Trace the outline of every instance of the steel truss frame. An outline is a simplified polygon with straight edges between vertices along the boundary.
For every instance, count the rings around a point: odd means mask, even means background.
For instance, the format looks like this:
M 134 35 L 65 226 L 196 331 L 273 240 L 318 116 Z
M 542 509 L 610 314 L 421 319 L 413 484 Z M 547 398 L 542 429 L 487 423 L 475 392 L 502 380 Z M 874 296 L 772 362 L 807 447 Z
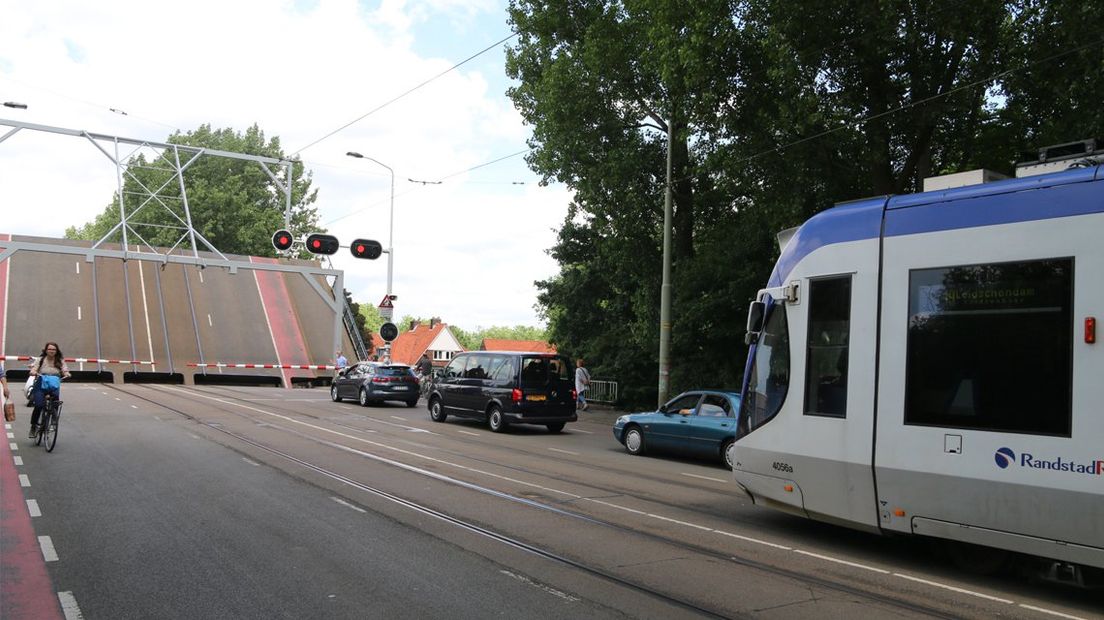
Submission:
M 201 270 L 210 267 L 226 268 L 232 275 L 243 269 L 301 274 L 334 313 L 334 334 L 332 350 L 339 350 L 344 302 L 343 271 L 318 267 L 248 262 L 228 258 L 208 241 L 193 225 L 184 183 L 184 172 L 201 157 L 208 156 L 256 162 L 285 196 L 285 227 L 290 227 L 292 201 L 293 161 L 205 148 L 135 139 L 5 119 L 0 119 L 0 127 L 11 127 L 0 139 L 2 143 L 22 130 L 36 131 L 84 138 L 116 165 L 120 220 L 110 231 L 89 248 L 14 241 L 0 241 L 0 263 L 19 251 L 84 255 L 87 263 L 98 257 L 157 262 L 163 265 L 170 263 L 198 266 Z M 162 251 L 147 242 L 134 226 L 165 226 L 141 223 L 133 218 L 150 205 L 162 208 L 173 216 L 181 225 L 171 227 L 183 231 L 173 246 Z M 162 162 L 172 174 L 159 188 L 147 188 L 128 170 L 139 155 L 147 152 L 156 155 L 156 160 Z M 134 179 L 143 190 L 141 203 L 128 213 L 124 182 L 127 177 Z M 313 276 L 335 277 L 333 289 L 327 293 Z M 121 237 L 121 250 L 111 250 L 104 247 L 118 233 Z M 180 196 L 160 194 L 175 181 L 179 187 Z M 286 186 L 269 167 L 283 167 Z M 201 256 L 197 242 L 205 246 L 207 252 L 217 255 L 217 259 Z M 170 203 L 179 200 L 182 214 L 173 209 Z M 130 239 L 132 234 L 138 242 Z

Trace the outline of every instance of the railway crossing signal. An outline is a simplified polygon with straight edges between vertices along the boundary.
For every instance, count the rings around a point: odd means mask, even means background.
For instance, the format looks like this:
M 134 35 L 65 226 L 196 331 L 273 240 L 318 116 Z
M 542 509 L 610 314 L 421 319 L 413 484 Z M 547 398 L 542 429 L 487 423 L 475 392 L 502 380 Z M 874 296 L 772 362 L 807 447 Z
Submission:
M 316 233 L 309 235 L 306 239 L 306 249 L 313 254 L 330 255 L 334 254 L 338 251 L 340 244 L 337 238 L 331 235 Z
M 349 247 L 353 256 L 357 258 L 368 259 L 375 260 L 382 254 L 383 250 L 382 246 L 378 241 L 366 239 L 355 239 Z
M 278 251 L 288 251 L 292 246 L 294 239 L 291 232 L 285 229 L 280 229 L 275 232 L 272 238 L 272 246 Z

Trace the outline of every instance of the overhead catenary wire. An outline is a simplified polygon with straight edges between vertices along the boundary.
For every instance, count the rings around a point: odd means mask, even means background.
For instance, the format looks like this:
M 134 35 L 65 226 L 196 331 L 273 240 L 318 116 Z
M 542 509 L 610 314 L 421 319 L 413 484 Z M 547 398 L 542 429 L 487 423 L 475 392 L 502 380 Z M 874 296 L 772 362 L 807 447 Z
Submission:
M 524 154 L 530 152 L 531 149 L 527 148 L 510 154 L 496 158 L 456 172 L 443 176 L 435 181 L 416 181 L 411 179 L 407 179 L 420 185 L 395 194 L 394 198 L 398 198 L 410 193 L 425 189 L 427 185 L 439 185 L 445 180 Z M 329 226 L 341 220 L 363 212 L 367 210 L 387 203 L 387 201 L 381 201 L 347 213 L 327 221 L 323 224 Z
M 316 145 L 362 120 L 434 81 L 455 70 L 459 67 L 517 36 L 515 32 L 490 45 L 447 69 L 370 110 L 357 118 L 337 128 L 290 154 L 289 159 Z

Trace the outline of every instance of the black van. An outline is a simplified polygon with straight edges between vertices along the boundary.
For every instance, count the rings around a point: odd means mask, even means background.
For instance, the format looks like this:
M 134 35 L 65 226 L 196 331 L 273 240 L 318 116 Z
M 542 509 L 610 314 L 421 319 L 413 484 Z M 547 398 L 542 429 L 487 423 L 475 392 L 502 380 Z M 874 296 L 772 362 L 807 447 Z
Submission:
M 438 374 L 429 392 L 428 407 L 432 421 L 442 422 L 450 415 L 486 420 L 492 432 L 503 432 L 510 423 L 544 424 L 550 432 L 559 433 L 567 422 L 577 421 L 573 369 L 568 359 L 561 355 L 517 352 L 473 351 L 459 354 Z

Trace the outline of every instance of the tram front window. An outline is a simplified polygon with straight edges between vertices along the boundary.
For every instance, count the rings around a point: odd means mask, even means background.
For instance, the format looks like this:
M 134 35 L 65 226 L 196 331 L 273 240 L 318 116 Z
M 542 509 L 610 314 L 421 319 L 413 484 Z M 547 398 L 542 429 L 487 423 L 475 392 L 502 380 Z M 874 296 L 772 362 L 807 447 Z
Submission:
M 780 409 L 788 390 L 790 377 L 790 361 L 789 340 L 785 304 L 776 302 L 771 305 L 763 328 L 753 353 L 754 357 L 744 400 L 742 401 L 737 436 L 741 437 L 764 424 L 774 417 Z

